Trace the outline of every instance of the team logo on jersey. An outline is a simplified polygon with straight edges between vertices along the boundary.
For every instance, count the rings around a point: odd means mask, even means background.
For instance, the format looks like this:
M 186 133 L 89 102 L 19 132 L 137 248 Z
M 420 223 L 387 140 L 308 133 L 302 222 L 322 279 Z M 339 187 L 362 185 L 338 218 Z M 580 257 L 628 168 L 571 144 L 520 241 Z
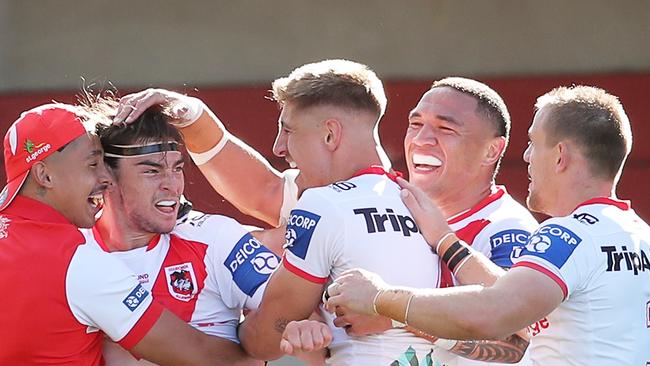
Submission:
M 588 225 L 592 225 L 600 221 L 599 220 L 598 218 L 590 214 L 586 213 L 581 213 L 579 214 L 575 214 L 574 213 L 573 218 L 584 224 Z
M 195 296 L 198 291 L 197 281 L 191 261 L 182 264 L 166 267 L 164 269 L 166 277 L 169 293 L 175 298 L 182 301 L 188 302 Z
M 321 217 L 319 215 L 303 210 L 295 209 L 297 210 L 292 210 L 287 225 L 287 230 L 285 236 L 287 241 L 284 246 L 295 255 L 303 259 L 305 259 L 312 236 Z
M 555 224 L 547 224 L 538 229 L 530 238 L 521 252 L 514 253 L 514 257 L 526 255 L 532 255 L 542 258 L 560 268 L 564 265 L 570 256 L 580 243 L 583 240 L 571 230 L 563 226 Z
M 253 296 L 256 290 L 267 280 L 269 276 L 278 265 L 279 259 L 248 232 L 236 243 L 223 264 L 230 272 L 235 283 L 240 290 L 249 296 Z
M 0 216 L 0 239 L 4 239 L 8 237 L 8 232 L 9 224 L 11 221 L 10 219 L 3 216 Z
M 131 312 L 135 311 L 147 296 L 148 296 L 149 292 L 139 283 L 123 301 L 123 303 Z

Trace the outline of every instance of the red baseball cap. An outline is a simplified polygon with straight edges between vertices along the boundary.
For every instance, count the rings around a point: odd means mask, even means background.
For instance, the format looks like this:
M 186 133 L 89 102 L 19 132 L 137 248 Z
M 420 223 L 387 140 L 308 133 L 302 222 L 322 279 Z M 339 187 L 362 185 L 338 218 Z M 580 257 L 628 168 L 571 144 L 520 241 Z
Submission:
M 4 158 L 7 183 L 0 195 L 0 212 L 8 207 L 24 183 L 31 168 L 36 161 L 41 161 L 59 149 L 87 132 L 79 116 L 75 113 L 76 107 L 64 104 L 47 104 L 25 111 L 11 126 L 4 137 Z

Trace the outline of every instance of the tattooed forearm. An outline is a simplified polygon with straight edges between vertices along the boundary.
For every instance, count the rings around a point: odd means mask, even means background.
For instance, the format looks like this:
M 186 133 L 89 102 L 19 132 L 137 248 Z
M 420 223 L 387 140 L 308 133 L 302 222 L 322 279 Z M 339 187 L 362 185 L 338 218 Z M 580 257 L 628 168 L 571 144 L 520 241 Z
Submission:
M 509 363 L 516 363 L 522 358 L 529 342 L 517 335 L 512 335 L 503 340 L 489 341 L 459 341 L 457 345 L 450 351 L 460 356 L 473 360 L 494 362 Z
M 281 334 L 283 333 L 286 327 L 289 322 L 287 319 L 283 318 L 278 318 L 274 323 L 274 330 Z

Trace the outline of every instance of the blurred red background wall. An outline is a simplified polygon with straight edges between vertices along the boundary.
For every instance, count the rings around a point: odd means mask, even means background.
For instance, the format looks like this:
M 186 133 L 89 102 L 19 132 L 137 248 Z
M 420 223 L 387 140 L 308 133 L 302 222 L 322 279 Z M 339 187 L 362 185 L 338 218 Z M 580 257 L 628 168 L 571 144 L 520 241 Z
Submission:
M 647 183 L 650 179 L 650 144 L 646 144 L 645 137 L 650 136 L 650 126 L 646 124 L 650 117 L 650 111 L 645 103 L 650 85 L 650 74 L 611 74 L 607 75 L 582 75 L 509 78 L 480 78 L 502 95 L 509 109 L 512 119 L 511 141 L 496 182 L 506 185 L 510 193 L 521 202 L 525 199 L 528 181 L 522 154 L 527 143 L 527 130 L 532 119 L 534 102 L 538 96 L 557 86 L 564 85 L 581 84 L 598 86 L 618 96 L 622 102 L 631 121 L 634 139 L 632 154 L 628 160 L 618 190 L 618 197 L 632 200 L 632 207 L 646 220 L 650 219 L 650 198 L 645 191 Z M 281 170 L 287 169 L 286 163 L 272 155 L 271 147 L 276 134 L 278 110 L 274 103 L 265 98 L 268 94 L 268 85 L 250 87 L 204 87 L 193 89 L 173 89 L 202 98 L 224 122 L 229 130 L 253 146 L 271 161 L 272 165 Z M 408 113 L 432 81 L 390 81 L 385 84 L 389 102 L 387 112 L 381 124 L 380 135 L 383 143 L 396 168 L 406 173 L 402 144 Z M 257 221 L 243 215 L 212 190 L 195 166 L 191 163 L 186 165 L 186 196 L 193 202 L 195 207 L 203 211 L 220 213 L 235 217 L 244 223 L 263 225 Z M 4 132 L 23 110 L 54 100 L 64 102 L 74 102 L 76 91 L 48 91 L 39 93 L 0 94 L 0 129 Z M 4 168 L 0 173 L 1 181 L 5 183 Z M 129 91 L 123 90 L 122 95 Z

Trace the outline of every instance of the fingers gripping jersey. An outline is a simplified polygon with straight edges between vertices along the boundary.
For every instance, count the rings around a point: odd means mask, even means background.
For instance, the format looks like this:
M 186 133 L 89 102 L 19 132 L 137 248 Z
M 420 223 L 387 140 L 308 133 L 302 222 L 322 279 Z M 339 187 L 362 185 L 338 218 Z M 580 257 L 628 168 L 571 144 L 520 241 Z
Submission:
M 531 357 L 536 364 L 547 365 L 561 364 L 569 365 L 644 365 L 650 361 L 650 277 L 650 228 L 629 208 L 629 203 L 606 198 L 598 198 L 584 203 L 568 216 L 547 220 L 541 225 L 515 259 L 515 266 L 524 266 L 538 271 L 546 275 L 558 284 L 565 296 L 563 303 L 548 316 L 532 326 Z
M 366 174 L 325 187 L 310 189 L 304 192 L 288 220 L 287 233 L 287 247 L 283 264 L 287 269 L 307 280 L 318 283 L 325 283 L 348 269 L 360 267 L 377 273 L 389 284 L 422 288 L 437 287 L 439 278 L 438 259 L 420 234 L 417 226 L 399 197 L 399 186 L 384 175 Z M 431 343 L 400 329 L 392 329 L 382 334 L 359 337 L 348 337 L 342 329 L 333 327 L 331 314 L 324 313 L 333 330 L 333 341 L 330 346 L 331 356 L 330 363 L 336 365 L 389 365 L 395 362 L 418 361 L 420 365 L 431 365 Z
M 51 207 L 18 195 L 12 204 L 0 216 L 0 280 L 0 290 L 5 298 L 0 316 L 0 365 L 102 365 L 101 343 L 106 335 L 128 349 L 137 344 L 159 318 L 163 308 L 152 300 L 152 296 L 139 284 L 131 271 L 120 262 L 88 243 L 82 233 Z
M 511 197 L 503 186 L 494 186 L 490 195 L 470 209 L 448 219 L 448 223 L 457 236 L 490 259 L 496 264 L 502 267 L 508 268 L 512 266 L 511 257 L 513 251 L 525 245 L 530 235 L 539 225 L 529 211 Z M 497 363 L 490 363 L 465 359 L 446 350 L 436 347 L 434 353 L 434 357 L 441 365 L 448 366 L 491 365 L 495 366 L 503 364 Z M 458 284 L 445 265 L 441 263 L 442 273 L 442 287 Z M 516 365 L 529 365 L 528 354 Z
M 259 304 L 267 279 L 279 262 L 278 258 L 252 236 L 235 220 L 220 215 L 208 215 L 193 210 L 171 233 L 158 236 L 146 247 L 123 252 L 109 253 L 123 262 L 136 273 L 143 287 L 151 292 L 154 298 L 182 319 L 205 333 L 238 342 L 236 331 L 243 309 L 256 309 Z M 125 365 L 136 361 L 129 355 L 107 343 L 105 350 L 108 365 Z M 95 233 L 98 245 L 102 245 L 101 238 Z

